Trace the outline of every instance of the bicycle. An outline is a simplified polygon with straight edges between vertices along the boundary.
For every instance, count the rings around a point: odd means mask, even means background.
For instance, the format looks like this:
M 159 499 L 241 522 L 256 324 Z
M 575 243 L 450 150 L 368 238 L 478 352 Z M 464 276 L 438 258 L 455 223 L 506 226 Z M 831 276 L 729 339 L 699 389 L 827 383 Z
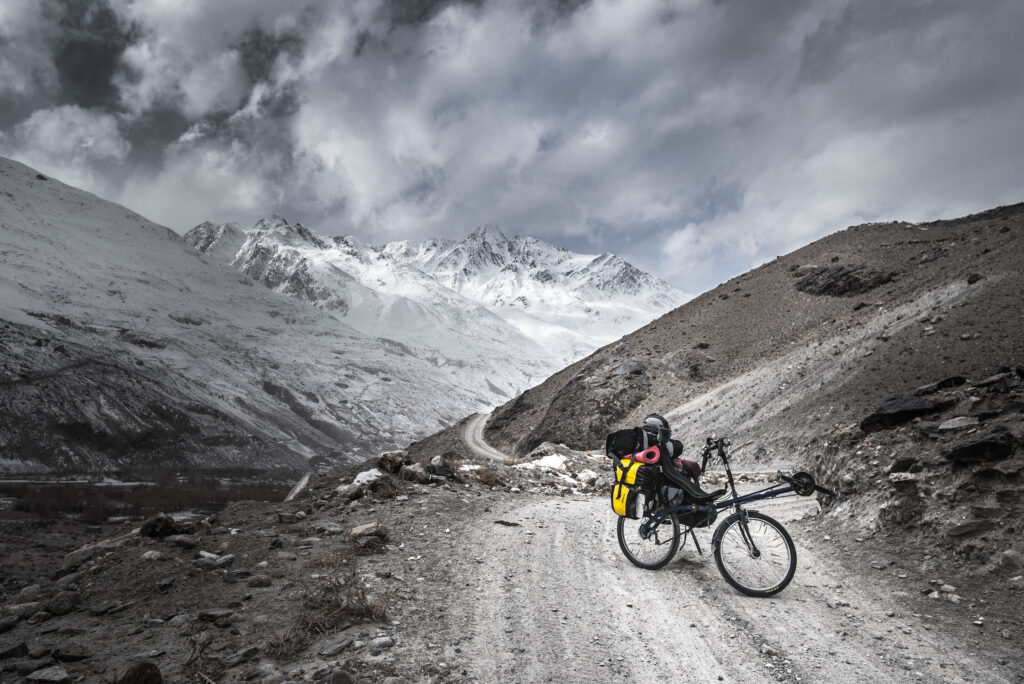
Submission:
M 635 517 L 618 517 L 617 536 L 621 550 L 633 564 L 646 569 L 658 569 L 669 563 L 680 547 L 680 539 L 690 535 L 699 554 L 704 555 L 693 529 L 699 527 L 708 527 L 715 522 L 719 511 L 730 508 L 736 509 L 717 526 L 712 537 L 713 553 L 718 571 L 732 587 L 750 597 L 770 597 L 783 590 L 791 581 L 796 571 L 797 555 L 793 540 L 782 524 L 764 513 L 743 508 L 744 503 L 789 495 L 810 496 L 817 491 L 836 498 L 836 492 L 817 485 L 809 472 L 776 473 L 776 484 L 740 497 L 737 491 L 726 448 L 732 444 L 724 438 L 709 437 L 701 453 L 700 473 L 703 473 L 711 456 L 715 453 L 725 466 L 728 487 L 707 493 L 669 458 L 661 458 L 659 452 L 644 459 L 635 454 L 630 459 L 653 465 L 660 462 L 660 473 L 641 484 L 636 501 Z M 731 498 L 718 501 L 731 490 Z M 657 446 L 643 453 L 657 451 Z

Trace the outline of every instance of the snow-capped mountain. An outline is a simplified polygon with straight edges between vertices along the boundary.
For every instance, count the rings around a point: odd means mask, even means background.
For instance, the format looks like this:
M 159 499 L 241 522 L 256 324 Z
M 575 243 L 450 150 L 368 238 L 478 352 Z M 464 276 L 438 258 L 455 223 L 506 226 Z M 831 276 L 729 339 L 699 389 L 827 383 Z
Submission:
M 368 308 L 383 329 L 396 320 L 422 321 L 424 314 L 412 299 L 376 292 L 329 263 L 323 269 L 373 305 L 346 294 L 345 306 L 316 308 L 294 297 L 279 295 L 200 254 L 177 234 L 119 206 L 45 176 L 17 162 L 0 158 L 0 401 L 0 472 L 107 472 L 142 466 L 157 468 L 238 468 L 262 472 L 305 470 L 310 462 L 361 460 L 434 431 L 517 390 L 526 373 L 519 368 L 511 378 L 505 368 L 527 364 L 516 352 L 489 358 L 443 356 L 354 329 L 344 318 Z M 285 271 L 281 261 L 254 241 L 247 253 L 250 269 L 262 279 L 288 274 L 281 286 L 311 298 L 320 263 Z M 268 246 L 296 245 L 345 251 L 297 227 L 270 221 L 261 228 Z M 240 250 L 253 235 L 231 226 L 210 229 L 208 249 Z M 504 335 L 503 321 L 490 315 L 487 319 Z M 483 309 L 460 314 L 485 318 Z M 478 375 L 487 373 L 491 380 L 480 385 Z
M 300 224 L 292 225 L 280 217 L 262 220 L 243 233 L 236 224 L 201 224 L 185 236 L 199 250 L 238 269 L 267 286 L 339 313 L 349 325 L 367 334 L 385 336 L 472 364 L 496 356 L 507 359 L 519 371 L 505 371 L 521 389 L 681 304 L 687 298 L 681 292 L 611 254 L 581 255 L 530 237 L 507 238 L 496 226 L 482 226 L 460 241 L 395 242 L 376 248 L 349 236 L 323 239 Z

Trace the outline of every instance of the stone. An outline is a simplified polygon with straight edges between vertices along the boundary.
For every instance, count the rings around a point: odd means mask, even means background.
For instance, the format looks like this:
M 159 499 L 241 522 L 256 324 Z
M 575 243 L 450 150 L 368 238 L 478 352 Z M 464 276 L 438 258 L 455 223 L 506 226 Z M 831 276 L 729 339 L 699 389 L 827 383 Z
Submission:
M 354 676 L 343 670 L 335 668 L 327 676 L 320 680 L 322 684 L 360 684 Z
M 85 660 L 92 657 L 92 653 L 80 644 L 70 642 L 55 649 L 52 654 L 55 659 L 60 662 L 75 662 Z
M 246 585 L 253 588 L 268 587 L 272 585 L 272 578 L 267 575 L 254 575 L 247 580 Z
M 213 570 L 217 569 L 216 559 L 213 559 L 204 557 L 200 557 L 193 562 L 199 568 L 205 570 Z
M 589 469 L 585 469 L 578 474 L 577 478 L 584 486 L 591 486 L 595 484 L 599 478 L 599 474 Z
M 198 540 L 194 537 L 190 535 L 180 534 L 167 536 L 165 539 L 166 542 L 184 549 L 194 549 L 198 544 Z
M 940 390 L 961 386 L 966 383 L 967 378 L 963 376 L 951 376 L 942 380 L 917 388 L 914 393 L 918 395 L 932 394 Z
M 1008 548 L 1001 553 L 998 561 L 1001 568 L 1008 570 L 1016 570 L 1024 567 L 1024 557 L 1018 552 Z
M 58 616 L 65 615 L 73 611 L 81 602 L 82 598 L 80 592 L 70 591 L 62 591 L 53 596 L 46 604 L 45 609 L 50 613 Z
M 1004 429 L 992 431 L 978 438 L 957 446 L 946 454 L 947 459 L 959 464 L 976 462 L 1001 460 L 1007 458 L 1016 450 L 1018 443 L 1014 435 Z
M 943 593 L 952 594 L 956 592 L 956 587 L 952 585 L 948 584 L 944 584 L 940 586 L 939 591 Z
M 998 391 L 1004 391 L 1015 388 L 1020 385 L 1021 381 L 1014 372 L 1003 372 L 989 377 L 973 384 L 978 388 L 991 387 Z
M 319 651 L 319 655 L 328 658 L 335 657 L 349 647 L 353 642 L 353 638 L 344 638 L 329 644 Z
M 168 515 L 162 513 L 145 521 L 140 528 L 140 535 L 153 538 L 163 538 L 178 534 L 180 534 L 182 530 L 174 519 Z
M 278 512 L 277 517 L 279 523 L 284 524 L 293 524 L 298 523 L 299 519 L 294 513 L 284 512 Z
M 3 613 L 18 618 L 26 618 L 43 609 L 43 603 L 36 601 L 27 603 L 9 604 L 3 607 Z
M 414 463 L 403 468 L 399 474 L 399 479 L 424 484 L 430 482 L 430 476 L 421 463 Z
M 367 536 L 373 536 L 386 537 L 387 533 L 379 522 L 374 522 L 358 526 L 350 529 L 349 534 L 354 539 L 358 539 Z
M 159 593 L 165 593 L 169 591 L 174 584 L 175 578 L 173 577 L 166 577 L 157 581 L 155 585 L 156 589 Z
M 351 500 L 360 499 L 364 494 L 364 489 L 361 485 L 353 484 L 344 484 L 337 487 L 335 491 L 339 499 L 341 499 L 342 503 L 346 503 Z
M 953 431 L 976 426 L 979 422 L 978 417 L 958 416 L 942 423 L 937 427 L 938 431 Z
M 18 593 L 17 597 L 20 602 L 28 602 L 40 600 L 43 592 L 39 584 L 34 584 L 22 588 Z
M 950 537 L 956 537 L 969 536 L 994 529 L 996 526 L 995 522 L 991 520 L 973 520 L 955 525 L 946 531 L 946 535 Z
M 393 637 L 388 635 L 375 638 L 371 640 L 369 646 L 373 649 L 378 649 L 378 650 L 392 647 L 395 645 L 395 641 Z
M 923 465 L 919 459 L 915 457 L 899 457 L 891 464 L 888 470 L 889 473 L 917 473 L 923 470 Z
M 446 452 L 445 454 L 435 455 L 430 461 L 426 469 L 428 473 L 442 477 L 449 478 L 454 477 L 454 468 L 452 463 L 455 459 L 454 454 L 450 452 Z
M 397 474 L 408 461 L 407 456 L 407 452 L 402 450 L 383 453 L 378 458 L 377 465 L 380 470 L 388 473 Z
M 218 557 L 214 562 L 216 568 L 226 568 L 232 565 L 235 560 L 235 556 L 231 554 L 226 554 L 226 555 Z
M 10 645 L 0 645 L 0 660 L 15 658 L 20 658 L 28 655 L 29 651 L 27 644 L 23 641 Z
M 915 489 L 918 484 L 918 475 L 907 472 L 893 472 L 888 475 L 888 482 L 894 489 L 902 491 L 907 491 Z
M 235 569 L 227 572 L 224 577 L 224 582 L 233 584 L 247 579 L 252 576 L 252 572 L 244 569 Z
M 198 611 L 197 616 L 200 620 L 211 621 L 216 621 L 222 619 L 231 617 L 234 613 L 234 611 L 227 609 L 206 609 Z
M 58 665 L 54 665 L 43 669 L 35 671 L 26 676 L 29 682 L 53 682 L 62 683 L 71 681 L 71 677 L 64 667 Z
M 859 426 L 863 432 L 873 432 L 897 426 L 910 421 L 914 418 L 938 411 L 938 405 L 933 401 L 916 397 L 906 397 L 893 399 L 883 403 L 876 411 L 864 419 Z
M 629 359 L 616 366 L 610 370 L 610 375 L 642 375 L 644 371 L 644 365 L 639 361 L 635 359 Z
M 9 617 L 0 618 L 0 634 L 7 632 L 14 628 L 17 624 L 19 620 L 19 616 L 7 616 Z
M 131 665 L 117 673 L 111 684 L 163 684 L 163 678 L 159 667 L 153 663 L 146 661 L 142 661 Z
M 97 545 L 88 545 L 66 554 L 62 562 L 61 569 L 61 573 L 64 574 L 73 571 L 102 551 L 103 549 Z
M 315 534 L 332 535 L 343 533 L 344 529 L 340 524 L 330 521 L 320 521 L 314 528 Z
M 818 269 L 818 266 L 813 264 L 805 264 L 797 267 L 792 270 L 792 275 L 795 277 L 802 278 L 812 273 Z
M 370 484 L 372 482 L 380 478 L 383 474 L 380 470 L 375 468 L 361 472 L 353 479 L 353 484 L 362 485 Z
M 160 552 L 155 550 L 151 550 L 142 554 L 142 559 L 146 561 L 159 561 L 164 560 L 165 556 Z
M 840 265 L 816 268 L 802 277 L 795 285 L 796 289 L 807 294 L 819 296 L 847 297 L 865 293 L 891 281 L 895 274 L 878 271 L 862 266 L 844 266 Z
M 255 646 L 251 646 L 223 658 L 222 662 L 226 667 L 231 668 L 246 662 L 257 656 L 259 652 L 259 648 Z

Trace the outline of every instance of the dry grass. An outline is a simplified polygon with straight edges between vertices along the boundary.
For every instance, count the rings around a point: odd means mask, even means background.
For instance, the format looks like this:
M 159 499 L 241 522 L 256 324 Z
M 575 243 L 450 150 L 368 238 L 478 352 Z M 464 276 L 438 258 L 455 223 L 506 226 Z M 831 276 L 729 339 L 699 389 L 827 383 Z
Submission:
M 507 485 L 504 477 L 500 471 L 495 466 L 485 466 L 473 472 L 479 482 L 486 486 L 493 487 L 503 487 Z
M 271 636 L 263 650 L 265 655 L 278 660 L 294 659 L 304 652 L 315 640 L 330 636 L 354 624 L 386 621 L 386 602 L 376 595 L 371 595 L 359 581 L 355 557 L 350 557 L 351 549 L 320 559 L 317 564 L 344 573 L 315 577 L 305 587 L 300 605 L 292 621 L 286 629 Z
M 367 496 L 372 499 L 381 501 L 384 500 L 392 499 L 399 495 L 404 494 L 407 490 L 406 484 L 389 474 L 384 474 L 369 484 L 367 488 Z

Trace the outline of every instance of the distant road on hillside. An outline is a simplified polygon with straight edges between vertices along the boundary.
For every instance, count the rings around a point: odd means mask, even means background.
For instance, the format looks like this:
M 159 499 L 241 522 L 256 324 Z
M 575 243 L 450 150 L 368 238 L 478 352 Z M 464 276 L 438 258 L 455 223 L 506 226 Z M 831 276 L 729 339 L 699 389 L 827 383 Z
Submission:
M 486 442 L 484 438 L 484 428 L 488 419 L 491 414 L 477 414 L 467 423 L 461 435 L 462 439 L 472 452 L 484 458 L 499 461 L 505 461 L 507 457 L 505 454 L 495 449 Z

